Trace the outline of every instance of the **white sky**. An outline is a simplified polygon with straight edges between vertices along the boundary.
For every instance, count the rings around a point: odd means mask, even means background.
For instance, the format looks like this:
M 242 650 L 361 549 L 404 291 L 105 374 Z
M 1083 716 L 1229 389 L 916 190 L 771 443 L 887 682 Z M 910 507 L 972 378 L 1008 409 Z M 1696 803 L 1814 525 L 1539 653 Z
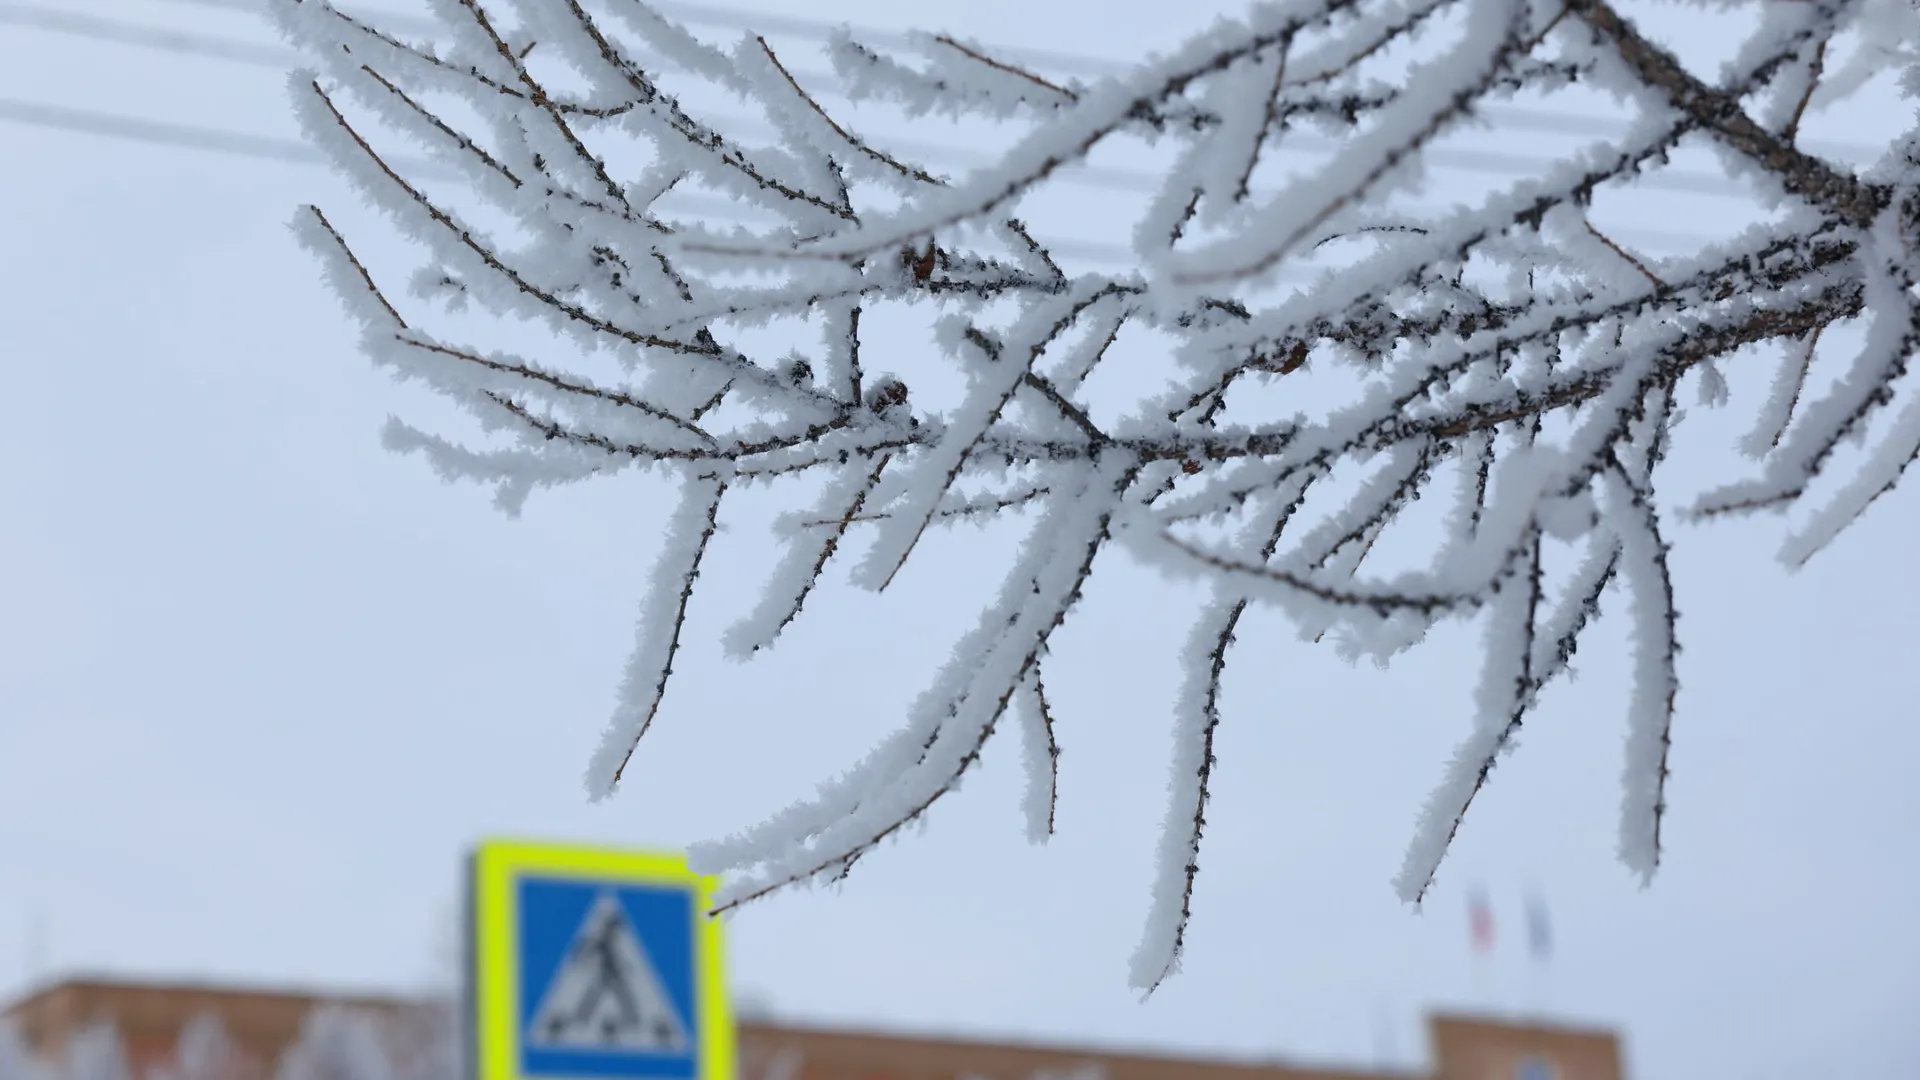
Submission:
M 673 846 L 749 824 L 861 753 L 918 689 L 998 572 L 992 544 L 961 534 L 884 600 L 835 591 L 773 656 L 743 668 L 722 661 L 712 636 L 751 601 L 754 574 L 715 577 L 664 715 L 618 799 L 590 807 L 578 780 L 608 708 L 654 543 L 657 487 L 632 478 L 535 500 L 518 523 L 376 445 L 381 419 L 424 403 L 376 375 L 284 226 L 296 203 L 315 200 L 372 236 L 345 185 L 319 169 L 0 123 L 0 326 L 11 390 L 0 439 L 7 491 L 0 573 L 0 995 L 69 970 L 405 989 L 441 979 L 462 848 L 487 832 Z M 1612 858 L 1624 707 L 1621 627 L 1603 623 L 1473 813 L 1424 916 L 1400 906 L 1388 888 L 1420 803 L 1466 723 L 1474 641 L 1446 635 L 1389 674 L 1347 668 L 1265 619 L 1241 635 L 1185 972 L 1143 1006 L 1125 988 L 1162 807 L 1172 643 L 1184 635 L 1191 597 L 1116 562 L 1058 648 L 1050 673 L 1065 751 L 1059 838 L 1045 849 L 1022 843 L 1012 740 L 915 836 L 868 859 L 839 894 L 793 894 L 755 906 L 729 924 L 736 983 L 783 1018 L 1359 1063 L 1420 1059 L 1419 1011 L 1430 1006 L 1539 1012 L 1624 1028 L 1637 1080 L 1920 1076 L 1919 732 L 1911 708 L 1914 491 L 1887 498 L 1841 544 L 1797 577 L 1777 569 L 1772 524 L 1677 528 L 1684 646 L 1665 870 L 1645 893 Z M 0 2 L 0 97 L 291 138 L 277 71 L 34 30 Z M 1229 4 L 1090 0 L 972 0 L 938 7 L 938 26 L 986 39 L 1123 59 L 1171 42 Z M 46 6 L 271 44 L 250 17 L 166 0 L 44 0 Z M 873 0 L 811 0 L 807 16 L 905 28 L 923 9 Z M 1522 900 L 1534 888 L 1549 899 L 1558 951 L 1544 970 L 1523 956 Z M 1486 963 L 1469 956 L 1464 901 L 1475 884 L 1494 897 L 1502 943 Z M 1057 200 L 1054 234 L 1123 244 L 1108 218 Z M 1620 221 L 1623 228 L 1690 232 L 1731 209 L 1696 208 Z M 1699 415 L 1689 435 L 1716 465 L 1744 418 Z M 1754 402 L 1772 362 L 1731 368 L 1738 406 Z M 766 549 L 743 527 L 725 538 L 733 567 Z M 1832 134 L 1865 139 L 1891 114 L 1858 113 Z M 1529 134 L 1483 144 L 1510 153 L 1538 147 Z

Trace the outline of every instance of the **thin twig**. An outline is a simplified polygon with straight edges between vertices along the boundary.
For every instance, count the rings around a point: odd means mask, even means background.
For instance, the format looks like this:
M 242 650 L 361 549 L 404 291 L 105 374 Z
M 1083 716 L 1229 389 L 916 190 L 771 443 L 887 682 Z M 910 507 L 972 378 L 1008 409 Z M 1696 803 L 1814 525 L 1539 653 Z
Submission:
M 1818 85 L 1819 80 L 1823 73 L 1827 39 L 1822 39 L 1816 46 L 1815 51 L 1810 63 L 1806 87 L 1800 96 L 1782 132 L 1782 137 L 1790 144 L 1795 140 L 1799 126 Z
M 1588 233 L 1598 240 L 1632 266 L 1652 283 L 1658 291 L 1665 289 L 1666 284 L 1640 260 L 1593 226 L 1589 220 L 1583 218 L 1582 223 Z
M 1070 102 L 1077 102 L 1080 96 L 1071 89 L 1059 85 L 1027 69 L 990 57 L 964 44 L 945 34 L 935 35 L 934 40 L 959 52 L 971 59 L 986 66 L 1023 79 L 1062 96 Z
M 306 209 L 337 245 L 341 253 L 362 279 L 369 293 L 403 331 L 409 328 L 407 323 L 376 284 L 371 274 L 337 229 L 329 221 L 318 207 L 310 206 Z
M 765 56 L 798 97 L 850 147 L 865 156 L 884 165 L 909 178 L 935 186 L 944 186 L 944 182 L 916 166 L 910 166 L 875 148 L 847 130 L 830 116 L 814 97 L 807 92 L 779 59 L 776 53 L 763 37 L 756 35 L 755 39 L 761 47 Z

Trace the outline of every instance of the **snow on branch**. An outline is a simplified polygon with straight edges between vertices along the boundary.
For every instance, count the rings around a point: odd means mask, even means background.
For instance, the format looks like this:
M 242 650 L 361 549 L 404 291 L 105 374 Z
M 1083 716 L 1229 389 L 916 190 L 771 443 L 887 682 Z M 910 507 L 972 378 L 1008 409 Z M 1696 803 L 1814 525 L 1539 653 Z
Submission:
M 955 788 L 1005 721 L 1021 732 L 1030 838 L 1054 832 L 1061 746 L 1042 664 L 1111 550 L 1208 590 L 1183 653 L 1158 873 L 1131 979 L 1148 992 L 1178 968 L 1189 928 L 1234 638 L 1258 610 L 1349 656 L 1388 661 L 1446 622 L 1483 619 L 1484 664 L 1469 731 L 1430 797 L 1394 887 L 1418 903 L 1498 761 L 1603 613 L 1629 618 L 1633 676 L 1620 821 L 1620 858 L 1643 877 L 1659 865 L 1681 642 L 1668 550 L 1674 518 L 1821 504 L 1788 543 L 1788 562 L 1803 562 L 1899 481 L 1920 447 L 1920 399 L 1907 370 L 1920 336 L 1914 232 L 1920 224 L 1920 128 L 1864 170 L 1812 151 L 1800 139 L 1823 108 L 1913 55 L 1876 42 L 1901 15 L 1880 0 L 1763 0 L 1756 29 L 1715 77 L 1699 75 L 1612 0 L 1273 0 L 1098 83 L 1056 79 L 945 33 L 914 35 L 895 53 L 840 30 L 823 43 L 829 74 L 796 62 L 762 35 L 708 42 L 638 0 L 432 0 L 442 38 L 413 43 L 320 0 L 270 0 L 275 19 L 313 63 L 289 83 L 304 131 L 421 259 L 405 301 L 317 207 L 295 220 L 377 363 L 446 397 L 478 423 L 479 444 L 392 421 L 387 445 L 425 457 L 442 477 L 491 484 L 510 513 L 533 491 L 639 467 L 677 484 L 614 717 L 587 773 L 591 795 L 605 797 L 671 694 L 671 677 L 703 581 L 760 573 L 710 557 L 736 487 L 787 490 L 779 558 L 754 609 L 724 635 L 726 653 L 745 660 L 806 625 L 806 606 L 844 561 L 853 586 L 881 591 L 928 556 L 927 533 L 964 521 L 1021 520 L 1028 530 L 1006 579 L 893 735 L 811 798 L 694 854 L 703 869 L 729 874 L 724 907 L 802 882 L 837 879 Z M 1440 152 L 1500 122 L 1499 108 L 1589 89 L 1610 95 L 1620 127 L 1441 209 L 1407 199 Z M 1762 225 L 1659 259 L 1595 224 L 1595 210 L 1700 146 L 1718 154 L 1727 184 L 1775 211 Z M 1097 151 L 1145 143 L 1164 155 L 1158 188 L 1137 211 L 1130 268 L 1083 266 L 1046 238 L 1049 201 Z M 1738 448 L 1758 463 L 1687 508 L 1667 505 L 1659 484 L 1687 380 L 1709 406 L 1730 401 L 1729 379 L 1770 384 Z M 1004 133 L 990 164 L 956 177 L 913 159 L 882 132 L 957 118 Z M 539 330 L 540 356 L 461 342 L 428 331 L 479 313 Z M 404 175 L 384 145 L 417 142 L 465 182 L 443 190 Z M 1383 566 L 1380 541 L 1409 535 L 1426 558 Z M 737 223 L 680 207 L 695 194 L 731 199 Z M 948 367 L 910 390 L 905 355 Z M 714 110 L 745 102 L 766 121 L 751 129 Z M 1417 517 L 1422 498 L 1446 504 L 1439 522 Z

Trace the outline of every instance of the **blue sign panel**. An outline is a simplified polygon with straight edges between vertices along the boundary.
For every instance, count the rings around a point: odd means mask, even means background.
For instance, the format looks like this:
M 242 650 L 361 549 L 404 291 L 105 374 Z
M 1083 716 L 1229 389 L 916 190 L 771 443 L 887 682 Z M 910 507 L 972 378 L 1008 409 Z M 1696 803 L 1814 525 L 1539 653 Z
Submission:
M 607 887 L 599 883 L 529 877 L 519 881 L 521 977 L 521 1074 L 529 1080 L 586 1076 L 694 1080 L 698 1069 L 694 1033 L 698 1028 L 693 945 L 695 910 L 687 890 L 631 886 Z

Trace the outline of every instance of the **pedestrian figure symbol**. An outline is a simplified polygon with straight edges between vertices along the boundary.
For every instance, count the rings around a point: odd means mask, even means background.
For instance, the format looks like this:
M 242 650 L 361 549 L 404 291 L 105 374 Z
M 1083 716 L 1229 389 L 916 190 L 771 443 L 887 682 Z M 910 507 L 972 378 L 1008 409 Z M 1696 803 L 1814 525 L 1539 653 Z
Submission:
M 525 1034 L 530 1049 L 619 1051 L 676 1056 L 688 1054 L 690 1045 L 687 1024 L 671 1001 L 641 939 L 613 891 L 600 892 L 573 939 L 565 957 L 543 995 Z

